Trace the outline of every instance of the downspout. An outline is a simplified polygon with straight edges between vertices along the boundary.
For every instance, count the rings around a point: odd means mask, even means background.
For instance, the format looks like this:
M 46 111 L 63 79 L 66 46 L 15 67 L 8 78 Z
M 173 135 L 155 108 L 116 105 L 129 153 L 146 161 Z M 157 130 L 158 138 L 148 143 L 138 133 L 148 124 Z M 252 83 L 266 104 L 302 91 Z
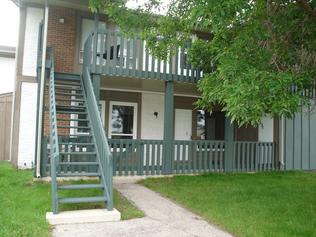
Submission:
M 40 171 L 41 163 L 41 153 L 42 133 L 42 128 L 43 118 L 42 113 L 44 105 L 45 80 L 46 62 L 46 55 L 47 41 L 48 21 L 49 8 L 48 5 L 48 0 L 46 0 L 45 3 L 44 27 L 42 51 L 41 75 L 40 89 L 40 93 L 38 115 L 38 124 L 37 141 L 36 162 L 36 176 L 38 179 L 41 175 Z

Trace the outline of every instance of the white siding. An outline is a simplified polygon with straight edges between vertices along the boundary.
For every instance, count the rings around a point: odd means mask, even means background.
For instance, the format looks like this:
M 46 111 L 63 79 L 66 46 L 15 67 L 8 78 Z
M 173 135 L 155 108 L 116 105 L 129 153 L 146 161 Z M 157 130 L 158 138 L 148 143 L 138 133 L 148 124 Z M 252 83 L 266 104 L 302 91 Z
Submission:
M 141 130 L 141 138 L 144 139 L 163 139 L 164 121 L 164 95 L 147 93 L 143 93 L 142 96 L 142 110 L 141 121 L 142 125 Z M 154 112 L 158 112 L 158 117 L 154 116 Z
M 15 69 L 15 59 L 13 58 L 0 57 L 0 94 L 4 93 L 13 92 L 14 87 Z
M 263 126 L 260 126 L 258 129 L 258 141 L 263 142 L 273 142 L 273 119 L 265 117 L 262 120 L 262 122 Z
M 37 51 L 38 35 L 39 25 L 43 18 L 43 9 L 37 8 L 27 8 L 26 15 L 26 21 L 25 38 L 24 36 L 25 42 L 24 46 L 23 65 L 22 74 L 26 76 L 36 76 L 36 71 Z
M 36 111 L 37 83 L 22 83 L 21 94 L 20 120 L 19 134 L 18 157 L 18 168 L 30 168 L 34 166 L 35 141 L 36 125 Z

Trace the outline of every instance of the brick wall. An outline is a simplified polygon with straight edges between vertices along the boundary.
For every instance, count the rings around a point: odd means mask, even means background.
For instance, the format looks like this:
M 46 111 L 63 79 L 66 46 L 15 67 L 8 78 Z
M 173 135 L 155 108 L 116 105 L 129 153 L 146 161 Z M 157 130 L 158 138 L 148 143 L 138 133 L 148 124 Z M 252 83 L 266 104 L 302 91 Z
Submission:
M 55 50 L 55 70 L 59 72 L 69 72 L 69 73 L 73 72 L 74 60 L 75 49 L 76 31 L 76 10 L 68 8 L 51 8 L 49 13 L 48 30 L 48 38 L 47 38 L 49 46 L 53 46 Z M 64 23 L 60 23 L 60 19 L 64 19 Z
M 48 92 L 48 88 L 46 88 L 45 95 L 45 106 L 46 110 L 44 113 L 44 136 L 49 136 L 50 134 L 50 127 L 49 108 L 49 101 Z M 70 131 L 69 128 L 58 128 L 58 135 L 62 136 L 63 135 L 68 135 Z M 70 117 L 70 115 L 66 114 L 57 114 L 57 119 L 69 119 Z M 68 121 L 59 121 L 58 124 L 60 126 L 70 126 L 70 122 Z M 61 103 L 64 105 L 69 105 L 69 102 L 64 102 L 66 103 Z M 57 96 L 60 98 L 61 98 L 61 96 Z
M 48 37 L 47 35 L 48 46 L 52 46 L 55 51 L 55 71 L 59 72 L 72 73 L 74 70 L 74 62 L 76 35 L 77 26 L 76 23 L 76 10 L 68 8 L 51 7 L 49 12 L 48 29 Z M 49 137 L 50 125 L 49 116 L 49 112 L 46 110 L 44 117 L 44 135 Z M 58 135 L 64 135 L 69 134 L 69 129 L 63 128 L 58 128 Z M 47 108 L 49 103 L 48 98 L 48 90 L 45 97 L 45 104 Z M 69 122 L 59 122 L 58 124 L 62 126 L 69 126 Z M 57 115 L 58 118 L 69 118 L 69 115 Z M 60 23 L 60 19 L 64 19 L 64 23 Z

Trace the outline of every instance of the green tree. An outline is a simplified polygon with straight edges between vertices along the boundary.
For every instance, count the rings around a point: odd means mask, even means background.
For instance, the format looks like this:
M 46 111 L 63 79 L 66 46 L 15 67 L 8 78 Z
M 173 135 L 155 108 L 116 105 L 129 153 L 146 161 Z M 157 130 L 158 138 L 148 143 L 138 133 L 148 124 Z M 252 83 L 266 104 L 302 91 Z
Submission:
M 248 124 L 257 125 L 261 123 L 262 116 L 278 117 L 282 116 L 291 117 L 301 106 L 310 103 L 309 95 L 311 90 L 315 87 L 316 69 L 316 1 L 312 0 L 215 0 L 171 0 L 165 15 L 159 16 L 152 13 L 154 8 L 159 13 L 162 1 L 156 0 L 150 0 L 143 6 L 133 10 L 127 9 L 125 0 L 90 0 L 90 8 L 95 11 L 98 9 L 110 17 L 127 34 L 137 33 L 149 42 L 149 46 L 153 53 L 159 57 L 163 58 L 173 53 L 174 48 L 182 45 L 196 33 L 201 32 L 208 33 L 210 37 L 206 40 L 197 39 L 193 41 L 192 47 L 189 52 L 189 56 L 193 65 L 202 69 L 204 73 L 203 79 L 197 84 L 202 96 L 197 105 L 210 110 L 217 104 L 221 105 L 223 110 L 240 125 Z

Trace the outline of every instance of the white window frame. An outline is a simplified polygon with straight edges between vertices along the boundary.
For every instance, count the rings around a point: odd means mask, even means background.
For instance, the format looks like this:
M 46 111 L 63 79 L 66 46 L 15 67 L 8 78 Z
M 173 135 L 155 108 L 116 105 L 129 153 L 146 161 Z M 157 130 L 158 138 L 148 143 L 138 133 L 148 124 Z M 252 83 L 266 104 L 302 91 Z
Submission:
M 110 101 L 109 106 L 109 127 L 108 132 L 109 130 L 108 136 L 110 140 L 112 136 L 112 135 L 117 136 L 132 136 L 134 140 L 135 139 L 137 138 L 137 119 L 138 105 L 137 103 L 125 102 L 114 101 Z M 113 105 L 124 106 L 130 106 L 134 107 L 133 128 L 133 134 L 112 134 L 112 123 L 111 125 L 112 113 Z

